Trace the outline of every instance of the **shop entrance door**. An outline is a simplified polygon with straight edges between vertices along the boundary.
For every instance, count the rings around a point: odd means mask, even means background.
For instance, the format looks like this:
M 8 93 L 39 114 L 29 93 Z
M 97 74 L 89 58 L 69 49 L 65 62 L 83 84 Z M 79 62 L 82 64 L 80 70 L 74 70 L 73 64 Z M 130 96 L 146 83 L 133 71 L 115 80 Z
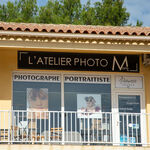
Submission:
M 141 125 L 140 120 L 141 116 L 140 109 L 141 111 L 140 102 L 140 95 L 127 95 L 119 94 L 118 97 L 118 103 L 119 115 L 119 119 L 120 137 L 120 141 L 123 146 L 125 142 L 126 143 L 130 143 L 133 144 L 137 143 L 141 143 Z
M 141 113 L 143 112 L 142 99 L 142 94 L 140 93 L 131 93 L 133 94 L 125 93 L 118 93 L 116 94 L 117 102 L 117 113 L 115 117 L 116 119 L 115 127 L 116 125 L 117 132 L 119 136 L 116 138 L 120 145 L 141 145 L 145 140 L 146 126 L 145 118 L 146 118 L 145 114 Z

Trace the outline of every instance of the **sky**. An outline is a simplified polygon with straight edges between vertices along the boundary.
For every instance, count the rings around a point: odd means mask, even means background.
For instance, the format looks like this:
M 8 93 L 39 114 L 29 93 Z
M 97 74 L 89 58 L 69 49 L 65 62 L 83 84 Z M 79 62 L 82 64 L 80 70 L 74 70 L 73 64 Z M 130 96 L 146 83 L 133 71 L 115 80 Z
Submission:
M 130 14 L 130 18 L 128 22 L 128 24 L 136 25 L 136 21 L 139 20 L 143 22 L 143 26 L 149 26 L 150 28 L 150 0 L 124 0 L 124 7 L 127 8 L 127 12 L 131 13 Z M 37 0 L 39 5 L 45 5 L 47 1 L 48 0 Z M 9 0 L 0 0 L 1 5 L 2 4 L 7 2 Z M 93 3 L 97 1 L 102 1 L 100 0 L 91 0 L 92 4 Z M 87 2 L 87 0 L 81 0 L 81 1 L 83 4 Z M 15 0 L 11 0 L 9 1 L 13 1 Z

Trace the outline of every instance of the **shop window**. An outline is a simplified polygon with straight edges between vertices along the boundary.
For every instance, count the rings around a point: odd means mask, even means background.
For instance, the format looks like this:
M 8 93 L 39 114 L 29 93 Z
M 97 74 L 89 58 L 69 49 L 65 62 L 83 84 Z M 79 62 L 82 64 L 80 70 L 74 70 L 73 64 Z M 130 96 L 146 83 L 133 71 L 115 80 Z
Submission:
M 74 76 L 68 75 L 70 76 L 65 76 L 64 90 L 65 100 L 65 110 L 68 111 L 78 111 L 82 109 L 90 112 L 90 108 L 87 110 L 90 105 L 92 106 L 90 107 L 95 107 L 94 110 L 96 113 L 97 111 L 104 112 L 111 112 L 111 90 L 110 77 L 108 76 Z
M 33 74 L 14 74 L 13 77 L 13 110 L 20 110 L 39 111 L 60 111 L 61 109 L 61 95 L 60 90 L 61 92 L 60 81 L 60 77 L 58 76 L 53 75 Z
M 94 76 L 72 75 L 66 75 L 64 78 L 64 95 L 65 111 L 68 112 L 65 116 L 65 131 L 73 131 L 79 133 L 85 141 L 88 141 L 88 132 L 91 133 L 96 130 L 97 134 L 101 132 L 100 128 L 106 124 L 111 130 L 111 87 L 110 76 Z M 107 133 L 111 133 L 110 132 L 110 130 L 107 130 Z M 111 135 L 109 134 L 109 139 L 111 139 Z M 100 136 L 99 134 L 100 138 L 103 138 Z M 102 139 L 97 139 L 100 140 Z

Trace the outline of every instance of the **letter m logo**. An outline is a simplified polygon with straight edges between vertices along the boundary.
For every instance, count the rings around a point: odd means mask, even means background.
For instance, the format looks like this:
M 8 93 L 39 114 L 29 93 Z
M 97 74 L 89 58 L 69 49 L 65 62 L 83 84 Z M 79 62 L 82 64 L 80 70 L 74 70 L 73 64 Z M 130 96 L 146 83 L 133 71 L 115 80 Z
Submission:
M 116 57 L 117 56 L 114 56 L 113 61 L 112 67 L 112 71 L 116 71 L 115 70 L 116 65 L 119 70 L 120 71 L 127 70 L 128 72 L 128 63 L 127 56 L 125 56 L 124 61 L 123 59 L 122 63 L 119 63 Z

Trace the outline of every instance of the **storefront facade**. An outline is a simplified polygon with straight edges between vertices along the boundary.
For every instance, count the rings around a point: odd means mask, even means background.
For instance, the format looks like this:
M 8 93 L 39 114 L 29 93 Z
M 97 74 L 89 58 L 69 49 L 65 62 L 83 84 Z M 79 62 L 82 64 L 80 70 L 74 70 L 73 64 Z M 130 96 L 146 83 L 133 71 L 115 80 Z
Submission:
M 150 28 L 122 27 L 100 27 L 90 26 L 58 25 L 19 24 L 7 23 L 0 23 L 0 66 L 1 70 L 0 75 L 0 91 L 2 91 L 0 95 L 1 124 L 0 129 L 5 132 L 8 131 L 9 136 L 1 135 L 1 143 L 22 143 L 25 141 L 29 143 L 51 143 L 89 145 L 106 145 L 116 146 L 138 146 L 143 147 L 148 146 L 150 142 L 149 137 L 149 102 L 150 95 L 149 91 L 150 85 L 150 70 L 148 54 L 150 54 Z M 32 130 L 34 123 L 36 127 Z M 15 131 L 16 126 L 18 129 Z

